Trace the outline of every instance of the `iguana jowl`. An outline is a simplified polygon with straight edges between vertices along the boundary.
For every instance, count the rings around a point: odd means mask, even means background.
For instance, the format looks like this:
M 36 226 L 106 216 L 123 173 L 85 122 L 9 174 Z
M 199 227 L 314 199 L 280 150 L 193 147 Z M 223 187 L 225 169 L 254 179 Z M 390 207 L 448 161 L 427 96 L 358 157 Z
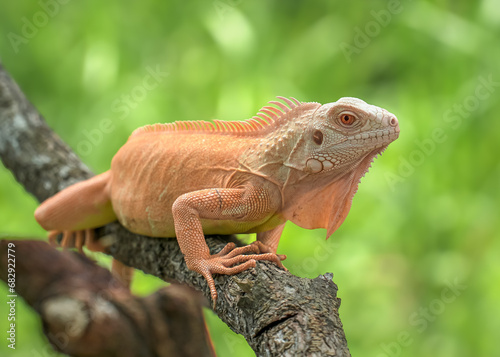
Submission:
M 35 212 L 36 219 L 53 239 L 59 233 L 64 233 L 63 244 L 74 241 L 81 246 L 85 240 L 91 245 L 93 228 L 118 220 L 132 232 L 155 237 L 176 237 L 184 255 L 188 268 L 203 275 L 207 281 L 215 304 L 217 295 L 212 273 L 234 274 L 255 266 L 255 260 L 270 260 L 280 265 L 285 256 L 275 254 L 285 222 L 289 220 L 304 228 L 326 228 L 328 237 L 341 225 L 348 213 L 360 179 L 368 169 L 373 159 L 399 136 L 397 117 L 387 111 L 355 98 L 342 98 L 330 104 L 302 103 L 293 98 L 278 97 L 281 101 L 272 101 L 251 119 L 243 121 L 197 121 L 150 125 L 135 130 L 127 142 L 113 158 L 110 170 L 67 188 L 42 203 Z M 230 234 L 234 233 L 257 233 L 257 242 L 237 249 L 231 242 L 219 253 L 211 256 L 203 234 Z

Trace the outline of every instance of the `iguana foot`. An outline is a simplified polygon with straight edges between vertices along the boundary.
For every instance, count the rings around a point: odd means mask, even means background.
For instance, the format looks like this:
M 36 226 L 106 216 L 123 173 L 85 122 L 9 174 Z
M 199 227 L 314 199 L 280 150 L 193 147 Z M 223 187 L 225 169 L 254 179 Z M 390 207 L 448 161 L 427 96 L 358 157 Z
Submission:
M 186 256 L 186 262 L 189 269 L 199 273 L 206 279 L 209 287 L 213 303 L 213 309 L 215 309 L 217 298 L 217 293 L 214 280 L 212 274 L 234 275 L 255 266 L 257 260 L 267 260 L 275 263 L 280 267 L 286 270 L 280 262 L 287 257 L 285 256 L 266 252 L 262 253 L 261 248 L 265 248 L 265 244 L 261 246 L 256 242 L 246 246 L 235 248 L 235 243 L 229 243 L 218 253 L 211 255 L 207 258 L 194 258 L 190 259 Z
M 86 230 L 72 231 L 69 230 L 65 231 L 60 231 L 56 230 L 50 231 L 48 236 L 49 244 L 55 247 L 61 247 L 64 249 L 76 248 L 81 254 L 85 254 L 83 251 L 83 246 L 86 246 L 88 250 L 96 252 L 106 252 L 106 246 L 99 240 L 95 238 L 95 233 L 93 229 L 84 229 Z M 130 288 L 131 282 L 134 272 L 134 268 L 128 266 L 113 258 L 111 272 L 115 278 L 128 288 Z
M 270 253 L 275 255 L 279 258 L 280 262 L 272 260 L 278 265 L 278 266 L 286 271 L 289 271 L 280 263 L 288 257 L 286 255 L 278 254 L 270 247 L 267 245 L 259 241 L 254 241 L 252 244 L 257 246 L 259 250 L 260 253 Z
M 59 246 L 65 249 L 73 248 L 77 248 L 79 252 L 83 254 L 83 246 L 86 246 L 89 250 L 97 252 L 105 252 L 107 248 L 95 238 L 94 229 L 84 229 L 86 230 L 72 231 L 68 230 L 64 231 L 53 230 L 49 232 L 48 239 L 50 244 L 55 247 Z M 59 242 L 59 238 L 62 234 L 62 238 Z

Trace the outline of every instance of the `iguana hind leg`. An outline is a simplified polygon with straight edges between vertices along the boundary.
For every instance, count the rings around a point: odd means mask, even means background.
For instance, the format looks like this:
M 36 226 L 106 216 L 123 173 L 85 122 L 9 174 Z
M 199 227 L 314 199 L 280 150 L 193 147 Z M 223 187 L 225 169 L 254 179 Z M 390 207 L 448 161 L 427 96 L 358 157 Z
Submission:
M 95 252 L 101 252 L 106 253 L 106 246 L 96 239 L 95 236 L 94 229 L 86 229 L 88 230 L 72 231 L 66 231 L 62 232 L 53 230 L 49 232 L 49 243 L 53 246 L 60 246 L 65 249 L 72 248 L 77 248 L 80 253 L 84 255 L 83 246 L 86 246 L 88 250 Z M 129 289 L 135 271 L 134 268 L 128 266 L 113 258 L 112 260 L 111 271 L 114 277 L 125 286 Z M 60 242 L 57 241 L 62 234 L 62 238 Z
M 83 254 L 83 246 L 92 251 L 99 252 L 105 252 L 106 248 L 95 236 L 94 229 L 114 221 L 116 217 L 112 207 L 109 195 L 111 172 L 107 171 L 90 179 L 75 184 L 63 190 L 42 203 L 35 212 L 35 218 L 43 228 L 49 231 L 49 243 L 55 246 L 59 245 L 65 248 L 76 248 Z M 129 288 L 133 273 L 133 269 L 114 259 L 112 265 L 112 271 L 116 278 Z M 58 243 L 58 238 L 62 235 L 62 239 Z
M 116 216 L 114 212 L 111 204 L 109 192 L 110 190 L 109 185 L 112 172 L 108 171 L 89 179 L 72 185 L 44 201 L 35 211 L 35 218 L 42 227 L 48 231 L 77 231 L 99 227 L 116 220 Z
M 74 231 L 68 230 L 64 231 L 54 230 L 49 231 L 48 238 L 50 244 L 55 247 L 59 246 L 67 249 L 70 248 L 77 248 L 80 253 L 83 253 L 83 246 L 86 246 L 88 250 L 95 252 L 102 252 L 106 253 L 106 246 L 101 243 L 100 241 L 95 238 L 95 233 L 93 228 L 89 229 Z
M 93 229 L 116 220 L 116 216 L 112 208 L 109 192 L 109 185 L 112 172 L 108 171 L 89 179 L 70 186 L 44 201 L 35 211 L 35 218 L 42 227 L 49 231 L 49 242 L 53 245 L 60 245 L 65 248 L 76 247 L 80 252 L 85 244 L 89 250 L 102 252 L 105 248 L 95 240 Z M 57 239 L 62 233 L 62 240 L 58 244 Z

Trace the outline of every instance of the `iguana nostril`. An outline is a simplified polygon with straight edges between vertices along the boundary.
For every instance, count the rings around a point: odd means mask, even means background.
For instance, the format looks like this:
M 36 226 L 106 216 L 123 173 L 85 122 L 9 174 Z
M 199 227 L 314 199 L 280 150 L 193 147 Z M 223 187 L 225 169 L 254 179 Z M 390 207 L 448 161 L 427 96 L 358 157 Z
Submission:
M 398 119 L 397 121 L 396 117 L 392 117 L 389 122 L 389 123 L 391 126 L 395 126 L 398 125 Z

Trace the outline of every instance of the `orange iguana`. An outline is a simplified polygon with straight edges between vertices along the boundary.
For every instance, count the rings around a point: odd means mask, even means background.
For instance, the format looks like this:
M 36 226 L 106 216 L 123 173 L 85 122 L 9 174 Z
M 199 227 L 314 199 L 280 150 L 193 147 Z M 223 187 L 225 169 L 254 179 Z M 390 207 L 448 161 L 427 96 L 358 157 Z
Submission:
M 58 234 L 63 233 L 63 246 L 72 240 L 78 246 L 92 244 L 92 229 L 117 220 L 132 232 L 154 237 L 172 237 L 176 236 L 188 268 L 203 275 L 208 283 L 215 306 L 217 295 L 212 274 L 235 274 L 254 266 L 257 260 L 270 260 L 280 265 L 285 256 L 276 254 L 278 244 L 285 222 L 289 220 L 306 229 L 327 228 L 327 238 L 341 225 L 348 213 L 360 179 L 366 173 L 373 159 L 399 136 L 397 117 L 387 111 L 355 98 L 341 98 L 337 102 L 326 104 L 300 102 L 293 98 L 278 97 L 282 102 L 272 101 L 254 117 L 244 121 L 188 121 L 145 126 L 134 131 L 127 142 L 114 157 L 109 171 L 69 187 L 42 203 L 35 212 L 36 219 L 44 229 L 51 231 L 49 236 L 53 241 Z M 231 234 L 235 233 L 257 233 L 257 241 L 247 246 L 236 248 L 231 242 L 216 254 L 211 256 L 203 234 Z

